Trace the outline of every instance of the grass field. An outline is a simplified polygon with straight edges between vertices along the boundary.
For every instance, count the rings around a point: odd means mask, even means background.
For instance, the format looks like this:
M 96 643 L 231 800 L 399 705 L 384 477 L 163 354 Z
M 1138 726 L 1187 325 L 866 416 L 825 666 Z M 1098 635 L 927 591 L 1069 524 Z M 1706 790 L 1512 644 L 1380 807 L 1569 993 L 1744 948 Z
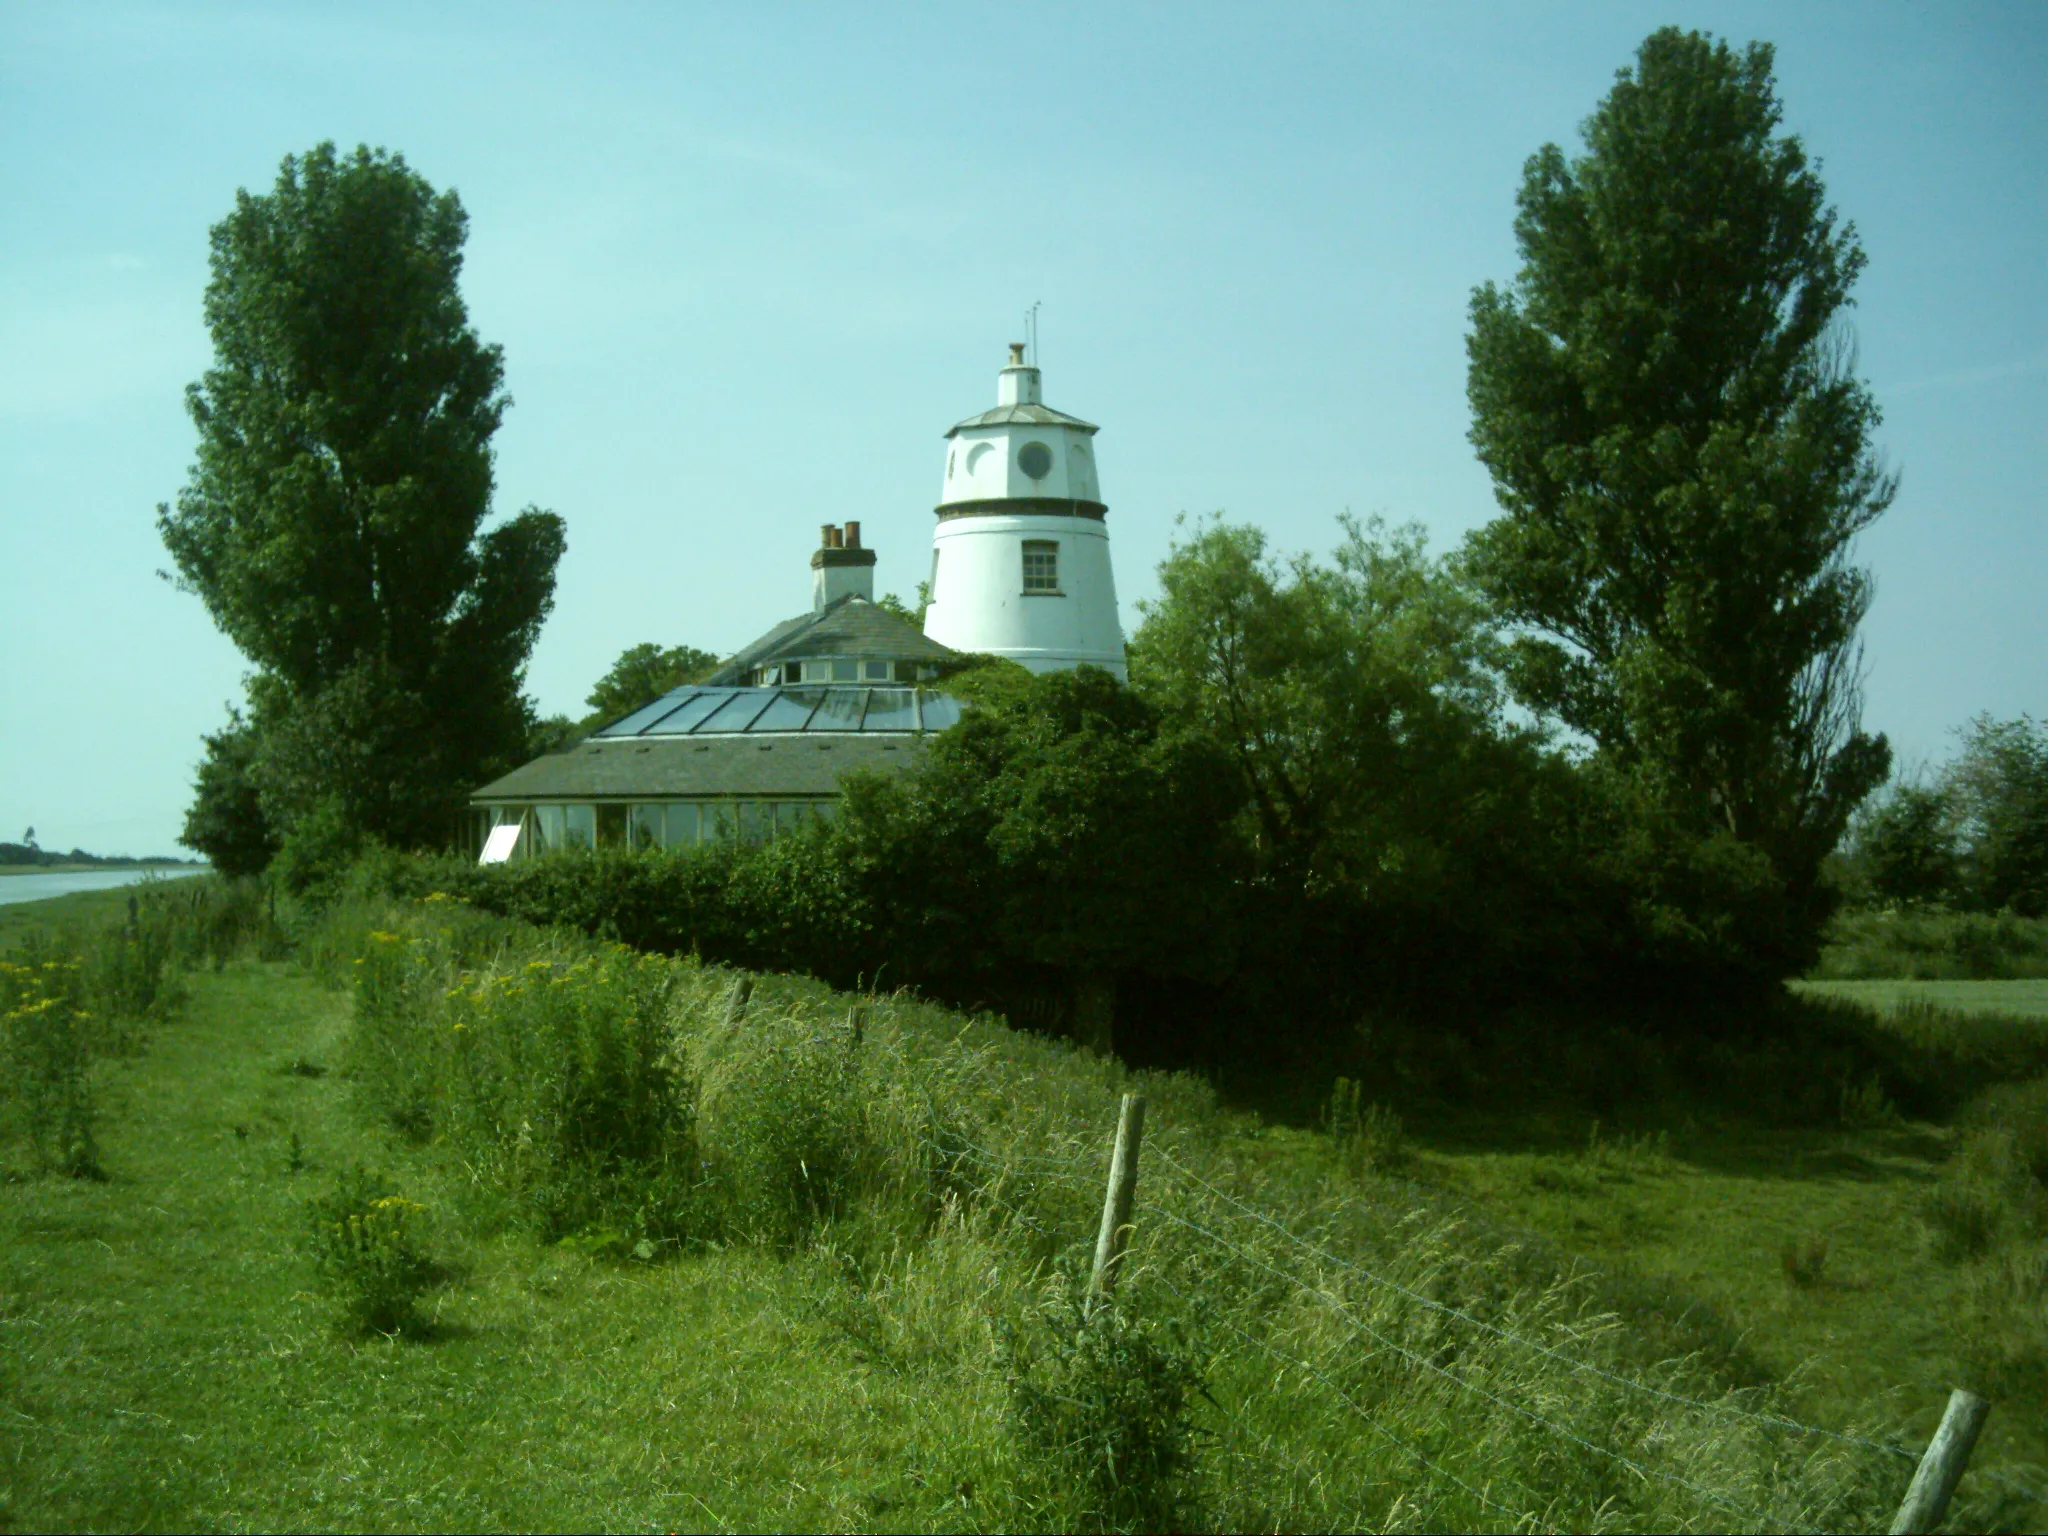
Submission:
M 1840 999 L 1889 1013 L 1907 1004 L 1923 1004 L 1954 1011 L 2048 1018 L 2048 979 L 2016 980 L 1947 981 L 1937 980 L 1823 980 L 1791 982 L 1792 989 L 1800 995 Z
M 871 1103 L 916 1071 L 928 1090 L 968 1093 L 999 1167 L 919 1226 L 884 1202 L 850 1209 L 793 1250 L 721 1240 L 639 1262 L 610 1241 L 553 1241 L 468 1217 L 472 1174 L 447 1149 L 384 1130 L 346 1075 L 352 1000 L 291 965 L 241 960 L 190 975 L 183 1009 L 96 1073 L 105 1182 L 40 1177 L 0 1184 L 0 1527 L 970 1529 L 1073 1526 L 1079 1518 L 1019 1439 L 1002 1346 L 1089 1238 L 1120 1071 L 1056 1047 L 927 1009 L 875 1008 Z M 1923 1443 L 1962 1364 L 1954 1331 L 1970 1271 L 1928 1262 L 1914 1215 L 1954 1136 L 1938 1125 L 1787 1133 L 1700 1122 L 1625 1137 L 1575 1120 L 1452 1115 L 1414 1124 L 1392 1174 L 1348 1171 L 1328 1136 L 1219 1110 L 1185 1080 L 1142 1079 L 1154 1103 L 1131 1288 L 1202 1339 L 1208 1395 L 1194 1404 L 1202 1473 L 1170 1524 L 1221 1528 L 1857 1528 L 1886 1519 L 1911 1467 L 1745 1419 L 1756 1408 Z M 347 1338 L 305 1257 L 306 1201 L 358 1161 L 381 1167 L 426 1207 L 438 1276 L 412 1336 Z M 2037 1528 L 2046 1514 L 1982 1475 L 1993 1470 L 2039 1485 L 2042 1402 L 1999 1400 L 1958 1507 L 1959 1528 Z M 809 984 L 763 982 L 775 1010 L 799 1053 L 846 1007 Z M 1816 1284 L 1787 1278 L 1786 1246 L 1829 1244 Z M 65 898 L 70 914 L 121 915 L 124 892 Z M 1608 1384 L 1636 1379 L 1699 1401 L 1698 1411 Z M 1246 1215 L 1271 1210 L 1322 1253 Z M 1792 1383 L 1761 1396 L 1721 1393 L 1785 1375 Z M 1494 1333 L 1446 1322 L 1446 1304 Z
M 660 1266 L 623 1266 L 515 1240 L 470 1244 L 444 1231 L 441 1244 L 459 1281 L 440 1293 L 428 1341 L 337 1341 L 298 1250 L 306 1196 L 337 1169 L 362 1158 L 402 1169 L 415 1189 L 433 1189 L 433 1170 L 368 1132 L 348 1112 L 339 1076 L 302 1071 L 337 1060 L 347 1001 L 277 967 L 238 966 L 198 984 L 187 1018 L 105 1074 L 107 1184 L 46 1181 L 14 1186 L 0 1205 L 0 1401 L 0 1523 L 9 1528 L 789 1528 L 941 1523 L 957 1484 L 944 1455 L 961 1406 L 856 1358 L 819 1319 L 830 1267 L 743 1252 Z

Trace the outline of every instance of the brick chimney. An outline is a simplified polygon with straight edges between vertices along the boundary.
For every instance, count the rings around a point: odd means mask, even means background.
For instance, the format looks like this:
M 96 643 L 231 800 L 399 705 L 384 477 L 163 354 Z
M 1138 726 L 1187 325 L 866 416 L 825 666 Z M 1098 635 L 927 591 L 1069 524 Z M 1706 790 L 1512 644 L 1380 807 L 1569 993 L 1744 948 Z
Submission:
M 854 520 L 841 527 L 828 524 L 821 526 L 821 544 L 812 557 L 814 611 L 821 610 L 841 597 L 852 595 L 873 601 L 873 569 L 877 558 L 874 551 L 860 546 L 860 524 Z

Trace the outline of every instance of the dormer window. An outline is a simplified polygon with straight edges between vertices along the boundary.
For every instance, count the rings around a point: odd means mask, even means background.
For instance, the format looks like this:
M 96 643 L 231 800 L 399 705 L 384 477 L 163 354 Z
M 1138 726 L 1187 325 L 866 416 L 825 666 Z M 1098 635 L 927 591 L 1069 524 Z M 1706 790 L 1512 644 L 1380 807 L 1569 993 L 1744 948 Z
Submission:
M 1022 590 L 1025 595 L 1059 593 L 1057 560 L 1058 546 L 1057 541 L 1025 540 L 1022 546 L 1023 575 Z

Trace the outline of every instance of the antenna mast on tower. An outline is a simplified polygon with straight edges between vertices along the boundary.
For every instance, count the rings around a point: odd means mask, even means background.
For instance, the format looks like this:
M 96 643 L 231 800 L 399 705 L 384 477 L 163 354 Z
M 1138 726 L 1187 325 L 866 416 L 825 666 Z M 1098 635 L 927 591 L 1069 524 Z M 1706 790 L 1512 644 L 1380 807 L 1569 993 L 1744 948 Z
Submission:
M 1037 313 L 1043 301 L 1035 301 L 1025 312 L 1026 335 L 1029 346 L 1029 360 L 1034 367 L 1042 366 L 1039 353 L 1038 340 Z

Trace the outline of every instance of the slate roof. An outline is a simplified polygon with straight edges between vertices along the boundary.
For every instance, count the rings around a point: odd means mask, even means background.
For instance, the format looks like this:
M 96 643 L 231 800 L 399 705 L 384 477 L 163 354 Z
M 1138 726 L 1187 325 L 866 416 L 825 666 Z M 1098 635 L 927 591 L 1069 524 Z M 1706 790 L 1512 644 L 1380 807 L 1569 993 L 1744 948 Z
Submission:
M 832 656 L 867 659 L 941 662 L 957 658 L 959 653 L 925 636 L 916 626 L 858 595 L 850 594 L 834 600 L 824 608 L 783 622 L 737 653 L 705 681 L 712 685 L 734 685 L 743 682 L 755 668 L 776 661 Z
M 796 735 L 590 739 L 570 751 L 540 758 L 473 792 L 471 803 L 548 800 L 611 801 L 709 797 L 767 800 L 835 795 L 841 775 L 856 769 L 899 771 L 915 763 L 924 746 L 924 737 L 903 733 L 826 739 Z
M 1014 424 L 1070 427 L 1092 434 L 1100 430 L 1096 425 L 1041 404 L 1013 404 L 999 406 L 956 423 L 945 435 L 948 439 L 964 430 Z

